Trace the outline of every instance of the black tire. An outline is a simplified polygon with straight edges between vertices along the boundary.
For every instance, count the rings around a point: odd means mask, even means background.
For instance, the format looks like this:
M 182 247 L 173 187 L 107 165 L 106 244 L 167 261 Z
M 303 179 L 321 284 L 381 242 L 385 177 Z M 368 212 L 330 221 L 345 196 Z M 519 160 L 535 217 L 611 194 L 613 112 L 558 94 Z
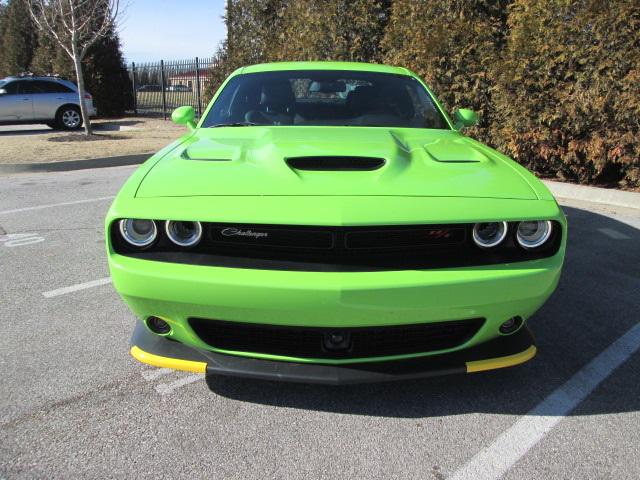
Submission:
M 81 128 L 83 123 L 80 108 L 74 105 L 65 105 L 59 109 L 56 115 L 56 126 L 61 129 L 68 130 L 75 130 Z

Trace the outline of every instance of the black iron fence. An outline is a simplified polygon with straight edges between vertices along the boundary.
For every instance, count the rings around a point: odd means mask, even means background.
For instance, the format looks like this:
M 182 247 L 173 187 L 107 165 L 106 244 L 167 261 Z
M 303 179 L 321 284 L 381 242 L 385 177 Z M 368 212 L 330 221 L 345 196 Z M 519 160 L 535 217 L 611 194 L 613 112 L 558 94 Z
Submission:
M 219 64 L 215 57 L 205 58 L 197 58 L 192 59 L 139 63 L 132 63 L 129 68 L 129 74 L 133 85 L 134 113 L 142 115 L 160 115 L 165 119 L 169 116 L 172 110 L 183 105 L 192 105 L 199 117 L 206 106 L 205 92 L 211 80 L 211 73 Z

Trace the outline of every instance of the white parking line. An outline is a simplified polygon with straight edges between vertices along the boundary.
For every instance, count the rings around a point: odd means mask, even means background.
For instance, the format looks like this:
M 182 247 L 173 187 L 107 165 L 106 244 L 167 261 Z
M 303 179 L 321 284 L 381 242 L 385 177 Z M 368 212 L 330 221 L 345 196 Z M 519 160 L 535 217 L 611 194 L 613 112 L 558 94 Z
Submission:
M 465 465 L 451 476 L 450 480 L 489 480 L 498 479 L 534 446 L 558 423 L 581 402 L 606 378 L 640 348 L 640 324 L 637 324 L 613 343 L 560 387 L 553 392 L 532 410 L 499 436 L 494 443 L 478 453 Z
M 75 201 L 50 204 L 28 207 L 21 208 L 9 210 L 0 211 L 0 214 L 8 214 L 49 208 L 61 206 L 75 205 L 80 204 L 111 200 L 115 198 L 114 196 L 109 196 L 107 197 L 100 197 L 91 199 L 87 199 Z
M 620 240 L 626 240 L 632 238 L 616 230 L 608 228 L 600 228 L 597 230 L 613 239 Z
M 142 374 L 143 378 L 148 381 L 154 380 L 160 377 L 171 373 L 176 371 L 174 369 L 164 368 L 155 368 L 155 369 L 143 371 Z
M 103 278 L 87 282 L 57 289 L 51 291 L 43 292 L 42 295 L 47 298 L 50 298 L 70 293 L 77 291 L 91 288 L 104 285 L 111 283 L 111 279 L 112 278 L 108 277 Z
M 155 386 L 155 390 L 162 395 L 165 395 L 170 393 L 174 390 L 181 387 L 204 379 L 204 374 L 193 374 L 170 383 L 162 384 Z

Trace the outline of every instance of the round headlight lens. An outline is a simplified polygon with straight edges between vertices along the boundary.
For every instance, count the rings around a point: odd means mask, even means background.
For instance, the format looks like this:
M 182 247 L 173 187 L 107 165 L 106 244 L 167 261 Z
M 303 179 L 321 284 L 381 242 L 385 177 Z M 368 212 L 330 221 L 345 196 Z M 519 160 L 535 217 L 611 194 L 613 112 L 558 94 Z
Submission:
M 473 241 L 479 246 L 483 248 L 490 248 L 498 245 L 506 238 L 508 227 L 506 222 L 489 222 L 487 223 L 478 223 L 474 225 L 473 232 Z
M 121 236 L 130 244 L 136 247 L 145 247 L 154 242 L 157 236 L 157 229 L 154 220 L 138 219 L 122 219 L 119 225 Z
M 526 249 L 534 249 L 540 247 L 550 238 L 552 230 L 552 223 L 549 221 L 527 221 L 523 222 L 520 222 L 518 226 L 516 238 L 519 245 Z
M 202 234 L 202 228 L 200 222 L 188 221 L 167 221 L 165 224 L 166 233 L 169 238 L 174 244 L 184 247 L 188 247 L 196 245 L 200 241 Z

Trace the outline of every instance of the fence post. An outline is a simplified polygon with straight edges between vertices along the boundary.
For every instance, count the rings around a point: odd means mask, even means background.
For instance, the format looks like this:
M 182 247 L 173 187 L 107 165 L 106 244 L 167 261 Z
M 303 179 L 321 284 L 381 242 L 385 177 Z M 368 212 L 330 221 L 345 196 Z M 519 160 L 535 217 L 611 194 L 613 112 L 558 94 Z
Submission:
M 138 114 L 137 107 L 137 92 L 136 77 L 135 62 L 132 62 L 131 66 L 132 78 L 133 103 L 133 108 L 135 116 L 136 115 Z
M 161 78 L 162 98 L 163 120 L 167 120 L 167 109 L 166 100 L 165 83 L 165 79 L 164 64 L 163 60 L 160 61 L 161 73 Z
M 202 116 L 201 115 L 201 99 L 200 80 L 199 61 L 198 57 L 195 57 L 195 63 L 196 83 L 197 87 L 196 88 L 196 93 L 197 107 L 198 117 Z

